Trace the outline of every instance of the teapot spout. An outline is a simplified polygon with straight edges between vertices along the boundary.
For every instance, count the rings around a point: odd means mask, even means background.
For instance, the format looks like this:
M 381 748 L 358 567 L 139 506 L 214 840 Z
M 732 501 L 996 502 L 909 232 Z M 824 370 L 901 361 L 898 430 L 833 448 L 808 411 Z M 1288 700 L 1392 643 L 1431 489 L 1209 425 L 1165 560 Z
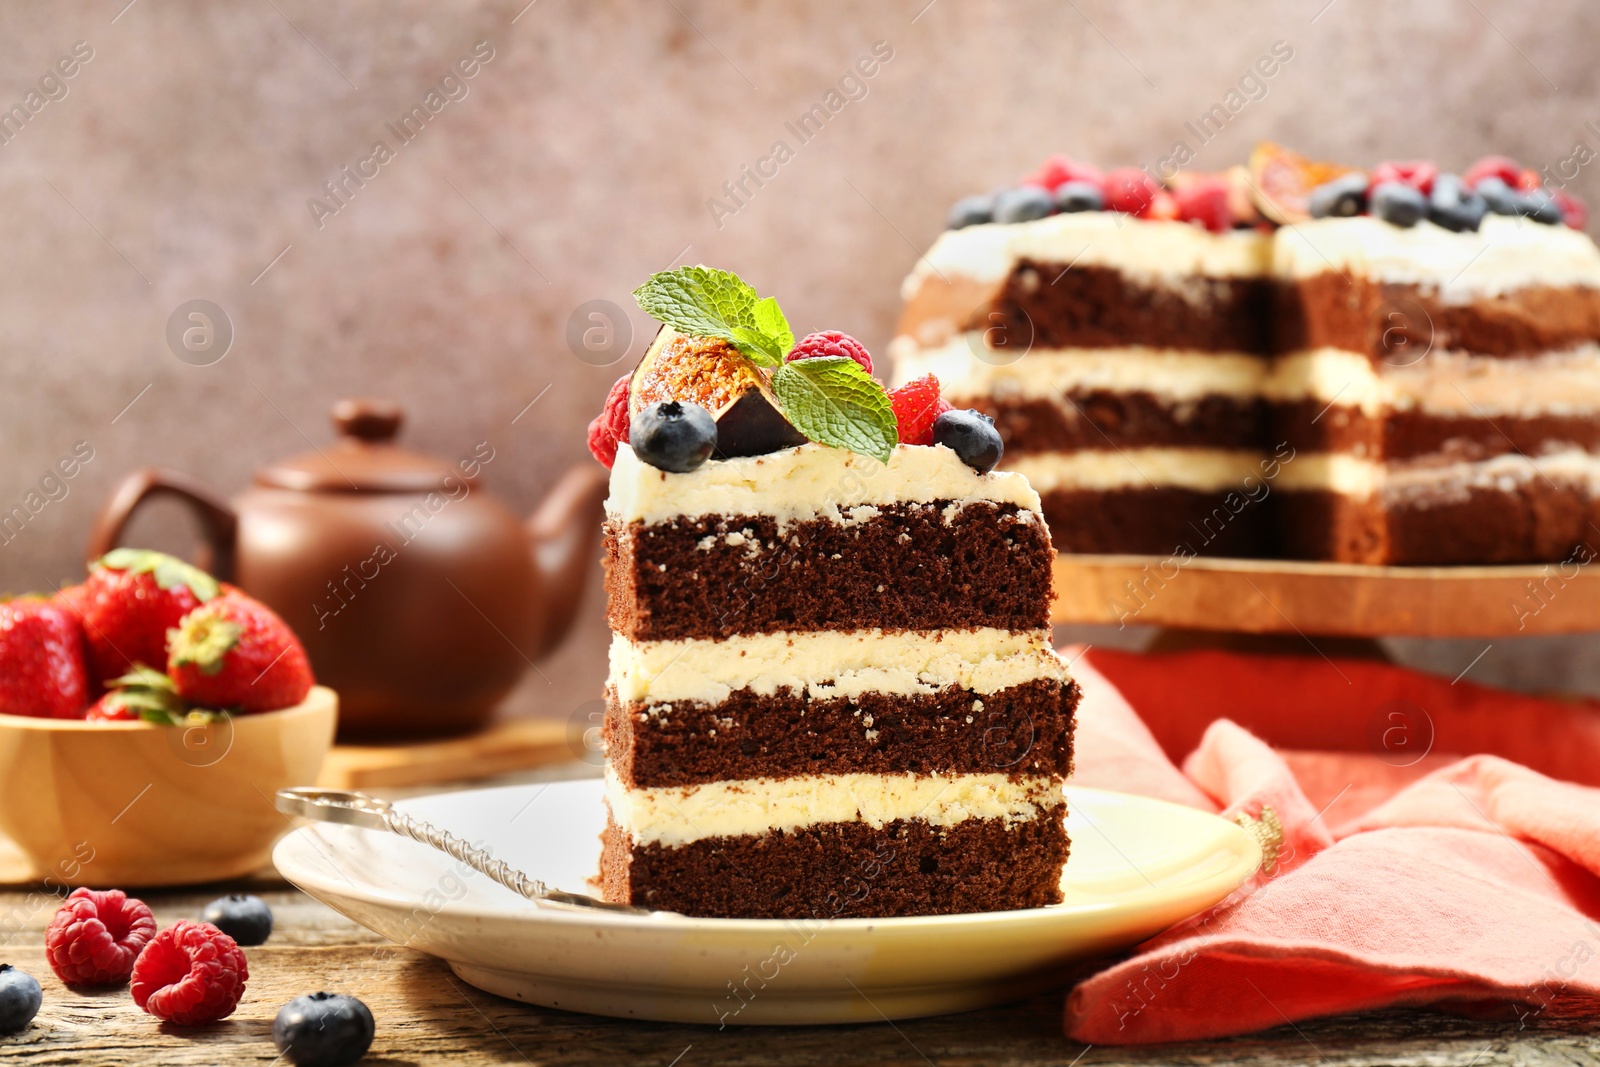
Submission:
M 527 522 L 535 570 L 539 577 L 543 611 L 534 656 L 541 656 L 560 643 L 573 622 L 587 576 L 594 563 L 604 515 L 603 506 L 608 487 L 608 473 L 593 463 L 582 463 L 567 470 Z

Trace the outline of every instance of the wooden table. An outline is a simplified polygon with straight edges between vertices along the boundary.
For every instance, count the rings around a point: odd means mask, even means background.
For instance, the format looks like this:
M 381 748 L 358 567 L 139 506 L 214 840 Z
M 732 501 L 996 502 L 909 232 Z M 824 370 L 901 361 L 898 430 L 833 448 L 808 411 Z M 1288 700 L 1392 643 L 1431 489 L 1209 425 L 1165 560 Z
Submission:
M 276 912 L 277 928 L 268 944 L 247 950 L 252 973 L 245 999 L 233 1017 L 199 1030 L 163 1026 L 134 1007 L 126 989 L 90 994 L 68 992 L 46 967 L 41 938 L 55 901 L 15 889 L 0 892 L 0 962 L 11 962 L 41 979 L 46 1004 L 32 1026 L 18 1035 L 0 1035 L 0 1064 L 272 1064 L 276 1058 L 269 1031 L 277 1009 L 294 996 L 323 989 L 360 996 L 377 1018 L 377 1038 L 365 1064 L 630 1064 L 689 1067 L 711 1064 L 928 1065 L 1262 1064 L 1413 1065 L 1420 1067 L 1478 1067 L 1488 1063 L 1600 1065 L 1600 1021 L 1591 1029 L 1519 1028 L 1517 1021 L 1473 1022 L 1431 1013 L 1387 1012 L 1308 1022 L 1233 1040 L 1145 1048 L 1083 1047 L 1060 1036 L 1062 990 L 999 1009 L 887 1025 L 734 1029 L 620 1021 L 537 1008 L 487 995 L 458 981 L 442 962 L 392 945 L 279 881 L 263 879 L 245 885 L 142 894 L 163 927 L 180 918 L 195 918 L 207 901 L 229 890 L 262 895 Z

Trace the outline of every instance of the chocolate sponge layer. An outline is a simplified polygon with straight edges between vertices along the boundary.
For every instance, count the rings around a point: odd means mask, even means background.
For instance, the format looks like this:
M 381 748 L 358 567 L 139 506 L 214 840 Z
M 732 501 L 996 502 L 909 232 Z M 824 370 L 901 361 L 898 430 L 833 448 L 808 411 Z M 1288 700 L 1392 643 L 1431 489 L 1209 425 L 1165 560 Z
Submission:
M 649 525 L 608 520 L 605 529 L 606 582 L 611 629 L 635 640 L 673 640 L 774 632 L 860 629 L 917 630 L 992 628 L 1024 630 L 1048 627 L 1053 552 L 1048 532 L 1036 516 L 1009 505 L 932 503 L 878 506 L 875 515 L 848 524 L 819 519 L 780 525 L 768 516 L 687 517 Z
M 1069 849 L 1064 803 L 1032 820 L 973 819 L 945 829 L 917 820 L 895 820 L 878 829 L 861 822 L 825 824 L 758 835 L 707 838 L 676 847 L 648 844 L 635 847 L 626 832 L 609 821 L 603 836 L 600 882 L 606 900 L 703 917 L 826 919 L 859 916 L 895 916 L 1012 910 L 1049 905 L 1061 901 L 1060 880 Z

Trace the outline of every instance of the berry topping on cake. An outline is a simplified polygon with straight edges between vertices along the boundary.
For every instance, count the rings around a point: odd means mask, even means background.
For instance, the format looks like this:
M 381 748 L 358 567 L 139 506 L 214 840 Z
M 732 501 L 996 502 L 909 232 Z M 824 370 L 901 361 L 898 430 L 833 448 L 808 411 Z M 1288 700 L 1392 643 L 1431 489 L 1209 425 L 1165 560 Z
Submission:
M 1274 223 L 1285 225 L 1304 221 L 1310 217 L 1309 197 L 1313 190 L 1351 171 L 1349 167 L 1334 163 L 1315 161 L 1271 142 L 1261 142 L 1252 151 L 1249 163 L 1249 184 L 1256 207 L 1263 216 Z
M 1476 189 L 1485 178 L 1496 178 L 1508 188 L 1515 188 L 1522 171 L 1520 164 L 1506 156 L 1490 155 L 1478 160 L 1463 173 L 1463 181 Z
M 1056 187 L 1054 191 L 1056 209 L 1060 213 L 1070 213 L 1105 210 L 1105 196 L 1102 184 L 1075 180 L 1066 182 Z
M 1363 172 L 1351 172 L 1317 186 L 1311 193 L 1307 204 L 1311 218 L 1336 217 L 1352 217 L 1365 213 L 1367 205 L 1368 178 Z
M 634 373 L 630 390 L 631 438 L 637 452 L 642 438 L 641 412 L 649 405 L 675 400 L 703 407 L 715 425 L 715 455 L 719 458 L 765 454 L 811 441 L 856 452 L 887 462 L 897 441 L 894 415 L 882 386 L 869 375 L 870 361 L 854 341 L 841 335 L 828 335 L 841 354 L 814 352 L 786 361 L 797 343 L 776 300 L 762 297 L 734 274 L 696 265 L 656 274 L 634 293 L 643 309 L 665 324 Z
M 865 346 L 853 337 L 838 331 L 823 331 L 809 334 L 798 342 L 785 358 L 786 363 L 801 359 L 825 357 L 843 357 L 852 359 L 870 375 L 873 370 L 872 360 Z
M 968 226 L 988 223 L 994 220 L 995 196 L 987 194 L 976 194 L 961 198 L 950 209 L 946 224 L 948 229 L 960 229 Z
M 1426 195 L 1431 192 L 1435 181 L 1439 174 L 1438 166 L 1428 161 L 1387 161 L 1376 164 L 1369 176 L 1369 192 L 1378 185 L 1387 182 L 1400 182 Z
M 274 1042 L 279 1052 L 298 1067 L 342 1067 L 359 1062 L 369 1050 L 375 1034 L 375 1020 L 363 1001 L 346 995 L 318 992 L 292 1000 L 279 1010 L 272 1026 Z
M 709 459 L 717 444 L 718 434 L 717 424 L 705 409 L 694 403 L 674 400 L 654 404 L 642 410 L 634 419 L 633 451 L 641 460 L 661 470 L 683 473 L 697 469 Z
M 1068 183 L 1081 183 L 1090 185 L 1099 190 L 1103 189 L 1105 178 L 1099 169 L 1088 164 L 1079 162 L 1061 154 L 1052 154 L 1033 172 L 1023 177 L 1020 184 L 1038 187 L 1046 190 L 1059 192 L 1060 187 Z
M 1037 220 L 1051 215 L 1055 209 L 1054 194 L 1035 186 L 1021 186 L 1000 192 L 995 198 L 994 221 L 1001 223 L 1017 223 Z
M 613 384 L 606 398 L 601 412 L 588 426 L 588 443 L 591 453 L 609 470 L 613 465 L 618 443 L 629 440 L 629 393 L 630 375 L 624 375 Z
M 116 986 L 127 982 L 138 957 L 156 935 L 156 923 L 149 907 L 118 889 L 98 891 L 80 887 L 71 893 L 55 914 L 45 933 L 45 950 L 49 964 L 61 980 L 69 986 Z
M 1456 232 L 1474 232 L 1478 230 L 1489 207 L 1483 196 L 1457 175 L 1441 174 L 1435 179 L 1429 198 L 1428 218 L 1437 225 Z
M 930 373 L 889 392 L 888 396 L 897 422 L 898 438 L 902 444 L 924 446 L 933 445 L 933 424 L 938 417 L 953 407 L 940 396 L 940 385 L 936 377 Z
M 140 955 L 133 969 L 131 989 L 135 1004 L 152 1016 L 181 1025 L 199 1025 L 223 1019 L 235 1010 L 243 994 L 249 975 L 245 956 L 233 939 L 211 924 L 181 920 L 157 934 Z
M 1587 208 L 1585 203 L 1579 198 L 1563 189 L 1556 188 L 1549 191 L 1562 212 L 1564 222 L 1571 228 L 1582 230 L 1587 224 Z
M 991 417 L 973 409 L 948 411 L 936 417 L 932 429 L 933 443 L 951 448 L 965 464 L 980 473 L 987 473 L 997 465 L 1003 454 L 1003 441 Z
M 1180 185 L 1173 194 L 1179 220 L 1198 223 L 1212 232 L 1220 233 L 1231 229 L 1233 221 L 1229 203 L 1229 186 L 1224 177 L 1204 174 Z
M 1428 201 L 1425 195 L 1415 187 L 1404 182 L 1391 180 L 1372 186 L 1369 193 L 1369 209 L 1371 214 L 1395 226 L 1404 227 L 1414 226 L 1428 215 Z
M 1518 214 L 1519 193 L 1499 175 L 1493 174 L 1481 178 L 1470 185 L 1484 199 L 1488 210 L 1498 215 L 1514 215 Z
M 1139 168 L 1125 167 L 1108 172 L 1105 179 L 1105 201 L 1108 209 L 1132 215 L 1143 215 L 1149 210 L 1160 188 L 1152 177 Z
M 0 602 L 0 713 L 51 718 L 75 718 L 81 715 L 88 701 L 89 684 L 83 631 L 77 614 L 58 601 L 41 597 L 21 597 Z
M 1542 188 L 1537 188 L 1530 191 L 1519 193 L 1515 201 L 1518 215 L 1539 223 L 1554 225 L 1563 221 L 1563 211 L 1550 191 Z

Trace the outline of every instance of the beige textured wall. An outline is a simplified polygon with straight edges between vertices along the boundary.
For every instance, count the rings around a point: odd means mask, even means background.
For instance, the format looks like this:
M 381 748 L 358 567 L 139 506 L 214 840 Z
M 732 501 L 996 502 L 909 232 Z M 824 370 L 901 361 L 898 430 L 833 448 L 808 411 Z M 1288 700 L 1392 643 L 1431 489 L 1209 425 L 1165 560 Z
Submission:
M 1353 162 L 1421 154 L 1458 168 L 1489 147 L 1555 166 L 1581 141 L 1600 145 L 1595 55 L 1600 8 L 1577 0 L 1211 2 L 777 4 L 664 2 L 248 3 L 101 0 L 91 4 L 10 3 L 0 9 L 0 107 L 20 102 L 79 40 L 94 54 L 0 151 L 0 510 L 9 509 L 78 440 L 91 442 L 95 459 L 0 552 L 0 588 L 36 587 L 74 573 L 87 522 L 112 480 L 137 464 L 168 464 L 232 492 L 258 463 L 327 440 L 326 409 L 343 394 L 391 394 L 409 407 L 412 444 L 452 456 L 487 438 L 498 448 L 488 483 L 519 506 L 530 508 L 564 465 L 584 459 L 583 426 L 618 372 L 577 358 L 564 340 L 569 315 L 586 300 L 620 303 L 649 271 L 696 259 L 735 269 L 781 299 L 798 329 L 842 328 L 881 348 L 892 326 L 898 280 L 936 234 L 949 201 L 1014 177 L 1052 149 L 1111 163 L 1156 161 L 1183 137 L 1206 168 L 1232 163 L 1264 136 Z M 1496 642 L 1471 677 L 1600 690 L 1593 641 Z M 605 658 L 596 586 L 575 640 L 526 687 L 518 705 L 562 714 L 597 693 Z M 227 357 L 208 367 L 180 362 L 163 337 L 173 308 L 199 297 L 224 307 L 237 334 Z M 1278 40 L 1295 55 L 1206 146 L 1183 127 L 1220 100 Z M 481 40 L 494 54 L 413 141 L 401 147 L 385 125 L 410 110 Z M 815 138 L 802 145 L 785 126 L 827 95 L 881 40 L 892 55 Z M 383 139 L 394 156 L 335 213 L 316 219 L 307 201 Z M 793 155 L 738 211 L 716 220 L 706 202 L 783 139 Z M 1455 674 L 1483 644 L 1407 645 L 1407 655 Z M 182 545 L 170 514 L 140 524 L 141 539 Z M 1574 185 L 1597 200 L 1600 168 L 1586 168 Z

